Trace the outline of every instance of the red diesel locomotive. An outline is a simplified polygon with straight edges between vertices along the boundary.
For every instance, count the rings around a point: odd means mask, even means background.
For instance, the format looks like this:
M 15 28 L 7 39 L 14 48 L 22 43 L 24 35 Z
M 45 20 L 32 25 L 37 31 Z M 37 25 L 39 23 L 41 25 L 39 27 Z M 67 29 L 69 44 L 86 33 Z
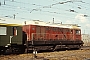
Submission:
M 74 48 L 78 49 L 82 46 L 83 42 L 81 39 L 81 29 L 75 24 L 54 24 L 56 23 L 52 24 L 48 24 L 41 21 L 36 20 L 38 21 L 29 22 L 25 22 L 25 25 L 23 27 L 23 31 L 26 33 L 27 37 L 27 42 L 26 40 L 27 44 L 26 43 L 27 47 L 27 50 L 32 50 L 32 48 L 33 48 L 38 51 L 43 50 L 51 50 L 55 51 L 53 50 L 68 49 L 74 49 Z

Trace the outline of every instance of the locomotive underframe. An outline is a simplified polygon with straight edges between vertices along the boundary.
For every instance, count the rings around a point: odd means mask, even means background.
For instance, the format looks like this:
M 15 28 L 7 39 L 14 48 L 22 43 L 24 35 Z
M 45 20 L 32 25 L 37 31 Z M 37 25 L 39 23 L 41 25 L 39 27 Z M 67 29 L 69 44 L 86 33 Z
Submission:
M 83 41 L 79 40 L 78 41 L 64 40 L 31 40 L 33 41 L 28 41 L 27 46 L 28 49 L 26 50 L 30 51 L 31 49 L 31 51 L 35 49 L 35 50 L 39 51 L 44 50 L 52 50 L 52 51 L 64 49 L 80 49 L 83 43 Z

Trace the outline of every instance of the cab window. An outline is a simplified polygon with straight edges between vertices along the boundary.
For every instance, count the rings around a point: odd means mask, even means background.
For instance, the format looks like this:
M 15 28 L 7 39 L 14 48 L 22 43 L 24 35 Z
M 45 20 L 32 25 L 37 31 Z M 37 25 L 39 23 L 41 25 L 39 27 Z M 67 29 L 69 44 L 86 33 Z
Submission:
M 76 34 L 79 34 L 80 36 L 80 30 L 76 30 Z

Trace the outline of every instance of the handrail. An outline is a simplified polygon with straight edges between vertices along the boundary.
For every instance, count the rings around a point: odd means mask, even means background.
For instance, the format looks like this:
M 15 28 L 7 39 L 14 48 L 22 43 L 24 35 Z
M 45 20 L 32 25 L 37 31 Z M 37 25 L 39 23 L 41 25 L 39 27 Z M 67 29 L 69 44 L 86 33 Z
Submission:
M 74 37 L 73 39 L 74 35 L 72 34 L 55 34 L 43 33 L 32 33 L 31 39 L 34 40 L 74 40 Z

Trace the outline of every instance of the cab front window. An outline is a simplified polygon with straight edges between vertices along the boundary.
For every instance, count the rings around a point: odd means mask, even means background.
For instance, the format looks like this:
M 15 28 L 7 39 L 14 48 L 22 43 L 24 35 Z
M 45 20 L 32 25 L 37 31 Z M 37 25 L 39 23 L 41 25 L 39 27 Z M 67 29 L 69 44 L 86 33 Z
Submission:
M 80 35 L 80 30 L 76 30 L 76 34 Z

